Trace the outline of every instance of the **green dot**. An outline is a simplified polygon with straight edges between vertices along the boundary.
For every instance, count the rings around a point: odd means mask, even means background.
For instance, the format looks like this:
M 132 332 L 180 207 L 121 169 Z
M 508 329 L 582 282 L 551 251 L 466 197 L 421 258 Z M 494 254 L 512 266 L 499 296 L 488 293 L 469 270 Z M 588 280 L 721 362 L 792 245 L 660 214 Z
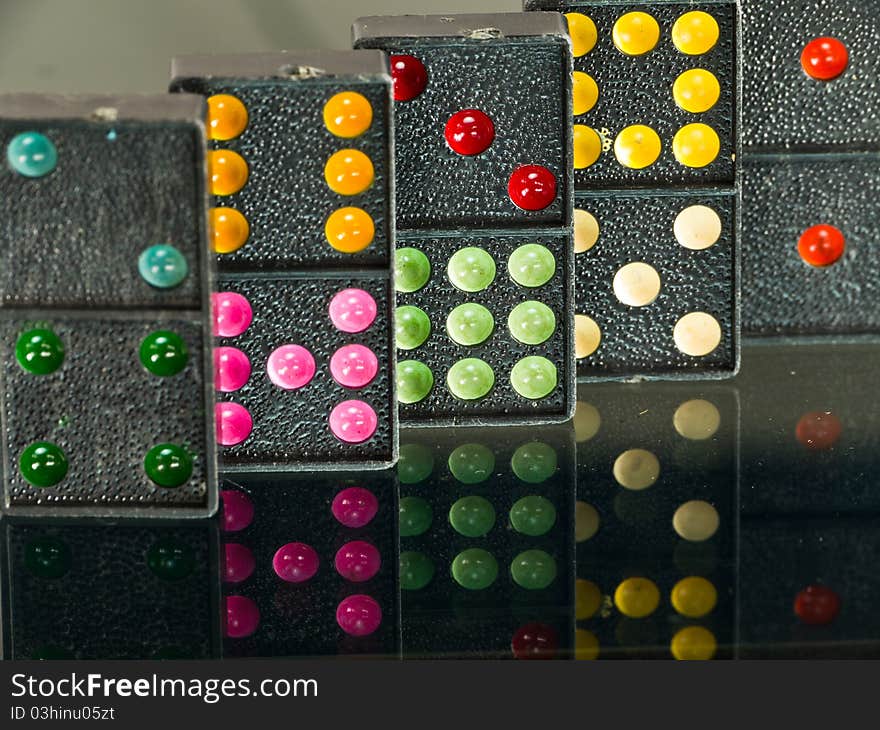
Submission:
M 526 301 L 516 306 L 511 312 L 508 318 L 508 326 L 513 337 L 522 343 L 529 345 L 536 345 L 547 341 L 553 334 L 556 328 L 556 319 L 552 310 L 543 303 L 535 301 Z
M 152 374 L 164 377 L 176 375 L 184 369 L 188 360 L 188 350 L 182 338 L 174 332 L 161 330 L 153 332 L 145 337 L 140 346 L 139 355 L 142 365 Z
M 15 349 L 16 359 L 23 370 L 30 373 L 40 375 L 46 375 L 55 371 L 62 365 L 65 353 L 62 341 L 55 333 L 47 329 L 32 329 L 21 334 L 17 341 Z
M 403 484 L 416 484 L 428 478 L 434 470 L 434 459 L 432 450 L 423 444 L 411 443 L 401 445 L 397 467 L 399 481 Z
M 57 445 L 46 442 L 37 442 L 27 447 L 22 453 L 19 463 L 21 473 L 25 480 L 34 486 L 42 488 L 54 486 L 64 479 L 68 470 L 68 462 L 64 453 Z
M 195 559 L 190 549 L 171 540 L 160 540 L 149 548 L 147 555 L 147 564 L 152 573 L 163 580 L 174 581 L 183 579 L 193 572 L 195 565 Z
M 430 583 L 434 575 L 435 569 L 431 560 L 421 552 L 405 551 L 400 554 L 400 587 L 404 590 L 416 591 L 420 590 Z
M 29 572 L 40 578 L 57 579 L 67 574 L 71 566 L 71 553 L 66 543 L 54 537 L 43 537 L 28 543 L 25 548 L 24 559 L 25 565 Z
M 511 458 L 511 467 L 514 473 L 520 480 L 534 484 L 542 483 L 554 475 L 557 469 L 557 454 L 554 448 L 540 441 L 533 441 L 518 447 Z
M 419 497 L 410 496 L 400 499 L 399 506 L 399 531 L 400 537 L 413 537 L 421 535 L 428 530 L 432 521 L 432 510 L 427 501 Z
M 453 309 L 447 317 L 446 326 L 449 337 L 460 345 L 473 346 L 482 343 L 491 335 L 494 328 L 494 318 L 488 309 L 480 304 L 472 303 L 464 303 Z
M 398 292 L 410 293 L 420 290 L 428 281 L 431 274 L 431 265 L 426 255 L 415 248 L 400 248 L 395 253 L 395 287 Z
M 405 350 L 411 350 L 420 347 L 427 339 L 431 331 L 431 324 L 428 315 L 420 308 L 408 305 L 398 307 L 396 311 L 396 343 L 398 348 Z
M 513 388 L 523 397 L 534 400 L 543 398 L 550 394 L 557 386 L 557 370 L 554 364 L 544 357 L 538 356 L 529 356 L 522 359 L 512 368 L 510 378 Z
M 511 278 L 516 282 L 525 287 L 534 288 L 542 286 L 552 278 L 556 270 L 556 260 L 551 251 L 543 245 L 535 244 L 526 244 L 516 249 L 511 255 L 508 262 L 508 268 Z
M 487 588 L 496 580 L 498 572 L 497 562 L 493 555 L 485 550 L 474 548 L 462 551 L 454 559 L 452 565 L 452 574 L 455 581 L 461 586 L 469 590 L 481 590 Z
M 546 534 L 553 526 L 556 520 L 556 510 L 552 503 L 544 497 L 536 495 L 531 495 L 519 499 L 512 507 L 509 514 L 511 524 L 516 531 L 525 535 L 536 537 Z
M 397 363 L 397 390 L 399 402 L 409 404 L 420 402 L 427 397 L 434 385 L 434 377 L 432 372 L 424 363 L 414 360 L 408 360 Z
M 464 484 L 472 485 L 486 481 L 493 475 L 495 467 L 495 460 L 494 453 L 488 448 L 482 444 L 468 443 L 455 448 L 450 454 L 448 461 L 448 467 L 455 479 Z
M 456 397 L 463 400 L 477 400 L 488 394 L 494 385 L 495 377 L 492 368 L 485 362 L 477 358 L 465 358 L 455 363 L 449 370 L 447 374 L 447 386 L 451 393 Z
M 496 517 L 494 508 L 490 502 L 481 496 L 467 496 L 457 500 L 449 510 L 449 522 L 456 531 L 466 537 L 481 537 L 487 534 L 494 526 Z
M 496 273 L 496 264 L 492 257 L 482 249 L 474 247 L 468 247 L 459 250 L 450 258 L 447 271 L 450 281 L 459 289 L 468 292 L 477 292 L 486 289 L 494 280 Z
M 162 487 L 171 488 L 180 486 L 190 479 L 193 469 L 193 460 L 185 448 L 176 445 L 165 443 L 153 447 L 146 455 L 144 461 L 144 468 L 149 478 L 156 484 Z
M 557 573 L 555 560 L 545 551 L 534 549 L 523 552 L 516 556 L 510 566 L 511 575 L 515 583 L 523 588 L 530 590 L 540 590 L 546 588 L 555 580 Z

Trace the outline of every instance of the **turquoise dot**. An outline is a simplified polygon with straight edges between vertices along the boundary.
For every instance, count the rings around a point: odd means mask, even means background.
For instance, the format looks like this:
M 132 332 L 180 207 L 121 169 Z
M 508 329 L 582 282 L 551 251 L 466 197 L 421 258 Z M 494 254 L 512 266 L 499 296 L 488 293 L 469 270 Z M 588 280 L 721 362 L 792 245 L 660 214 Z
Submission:
M 475 247 L 467 247 L 458 251 L 450 258 L 447 269 L 448 277 L 455 287 L 466 292 L 476 292 L 486 289 L 492 282 L 496 275 L 496 265 L 491 255 L 482 249 Z
M 149 247 L 142 252 L 138 260 L 138 266 L 140 274 L 146 282 L 155 287 L 164 289 L 176 287 L 183 282 L 188 273 L 188 265 L 184 256 L 173 246 L 169 244 L 160 244 Z
M 514 365 L 511 371 L 510 380 L 513 387 L 517 393 L 528 399 L 537 400 L 548 396 L 557 387 L 557 370 L 554 364 L 546 358 L 539 356 L 530 356 L 522 359 Z
M 512 334 L 519 342 L 529 345 L 536 345 L 544 343 L 552 336 L 556 328 L 556 319 L 552 310 L 546 305 L 537 301 L 526 301 L 516 306 L 511 312 L 508 318 L 508 326 Z
M 472 303 L 464 303 L 453 309 L 449 314 L 447 318 L 446 326 L 449 337 L 457 343 L 466 346 L 473 346 L 482 343 L 491 335 L 494 328 L 494 318 L 488 309 L 480 304 Z
M 52 172 L 57 164 L 57 152 L 53 143 L 45 135 L 35 132 L 24 132 L 15 136 L 10 142 L 7 149 L 7 159 L 11 169 L 21 175 L 32 178 L 42 177 Z
M 526 244 L 518 248 L 512 253 L 508 262 L 508 268 L 511 278 L 519 284 L 525 287 L 534 288 L 542 286 L 552 278 L 556 270 L 556 261 L 551 251 L 541 244 Z

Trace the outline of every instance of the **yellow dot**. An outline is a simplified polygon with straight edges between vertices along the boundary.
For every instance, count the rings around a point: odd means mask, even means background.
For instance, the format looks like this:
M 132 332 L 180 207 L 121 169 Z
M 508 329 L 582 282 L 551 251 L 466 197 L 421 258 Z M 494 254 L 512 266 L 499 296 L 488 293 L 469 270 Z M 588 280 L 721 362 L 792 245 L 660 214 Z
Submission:
M 661 141 L 658 134 L 650 127 L 643 125 L 633 125 L 624 129 L 618 134 L 614 144 L 615 156 L 620 164 L 631 169 L 643 169 L 655 163 L 659 157 L 662 149 Z
M 590 631 L 583 629 L 576 629 L 575 636 L 575 660 L 594 660 L 598 659 L 600 647 L 597 637 Z
M 211 95 L 207 100 L 208 114 L 208 125 L 207 134 L 210 140 L 228 141 L 241 135 L 247 126 L 249 118 L 245 105 L 236 97 L 226 94 Z
M 660 594 L 658 589 L 654 582 L 646 578 L 634 577 L 624 580 L 617 588 L 614 595 L 614 602 L 620 612 L 630 618 L 643 618 L 648 616 L 656 610 L 659 604 Z
M 582 501 L 577 501 L 575 507 L 575 539 L 577 543 L 582 543 L 590 539 L 597 533 L 600 526 L 600 518 L 598 513 L 592 505 Z
M 674 328 L 673 337 L 676 347 L 684 354 L 694 357 L 703 357 L 710 354 L 720 345 L 722 334 L 720 325 L 714 317 L 704 312 L 691 312 L 679 319 Z
M 211 184 L 211 193 L 216 196 L 224 196 L 231 195 L 241 190 L 247 182 L 249 173 L 247 163 L 239 154 L 231 150 L 215 150 L 208 152 L 208 167 Z
M 226 207 L 210 208 L 210 226 L 212 233 L 213 250 L 219 254 L 228 254 L 240 249 L 248 239 L 250 231 L 248 221 L 239 211 Z
M 595 47 L 598 36 L 596 25 L 592 19 L 584 14 L 572 12 L 565 15 L 568 22 L 569 33 L 572 41 L 572 52 L 575 57 L 581 57 L 587 54 Z
M 359 195 L 365 191 L 372 185 L 374 178 L 374 167 L 369 157 L 362 152 L 352 149 L 344 149 L 333 154 L 328 160 L 325 167 L 325 179 L 331 190 L 341 195 L 350 196 Z
M 712 632 L 701 626 L 689 626 L 680 630 L 674 635 L 670 645 L 671 653 L 676 660 L 691 660 L 704 661 L 712 659 L 717 649 L 717 642 Z
M 632 56 L 638 56 L 649 52 L 655 48 L 659 40 L 660 30 L 658 23 L 651 15 L 643 12 L 629 12 L 619 18 L 614 25 L 612 35 L 615 46 L 624 54 Z
M 717 601 L 717 591 L 711 582 L 702 577 L 696 576 L 692 576 L 681 579 L 673 588 L 671 594 L 671 602 L 676 612 L 688 618 L 700 618 L 709 614 L 715 608 Z
M 590 75 L 576 70 L 573 74 L 573 112 L 575 116 L 586 114 L 594 107 L 598 100 L 599 90 L 595 80 Z
M 716 76 L 706 69 L 690 69 L 678 76 L 673 85 L 673 96 L 677 105 L 685 111 L 693 113 L 702 113 L 711 109 L 718 101 L 720 94 L 720 85 Z
M 675 135 L 673 139 L 673 153 L 680 164 L 693 168 L 702 168 L 712 163 L 717 157 L 720 151 L 720 140 L 715 130 L 703 123 L 693 123 L 682 127 Z
M 654 302 L 659 295 L 661 288 L 660 276 L 652 266 L 642 262 L 634 262 L 626 265 L 617 271 L 613 280 L 613 292 L 620 302 L 626 305 L 636 307 L 646 306 Z
M 573 128 L 574 150 L 574 165 L 575 169 L 584 169 L 589 167 L 597 161 L 602 151 L 602 144 L 601 139 L 598 133 L 590 127 L 583 125 L 575 124 Z
M 336 136 L 348 139 L 358 137 L 367 131 L 371 127 L 373 116 L 373 110 L 371 104 L 364 96 L 356 92 L 349 91 L 339 93 L 330 98 L 325 105 L 323 112 L 324 123 L 327 129 Z
M 702 205 L 692 205 L 682 210 L 676 218 L 673 228 L 676 239 L 681 246 L 691 250 L 704 250 L 714 245 L 720 238 L 722 231 L 722 222 L 717 212 L 708 206 Z
M 699 500 L 692 500 L 681 505 L 673 515 L 673 526 L 675 531 L 681 538 L 690 542 L 702 542 L 714 536 L 720 526 L 720 519 L 716 509 L 709 503 Z
M 579 209 L 574 209 L 574 247 L 575 253 L 584 253 L 594 246 L 598 239 L 600 233 L 599 224 L 595 217 L 587 211 Z
M 596 436 L 600 429 L 601 425 L 601 415 L 597 408 L 591 404 L 583 401 L 578 401 L 573 419 L 576 442 L 582 443 L 590 440 Z
M 672 38 L 674 46 L 681 52 L 688 55 L 698 55 L 706 53 L 714 47 L 719 39 L 719 27 L 717 21 L 708 13 L 701 11 L 692 11 L 684 14 L 674 23 L 672 30 Z
M 576 358 L 580 359 L 588 357 L 597 351 L 601 343 L 601 331 L 597 323 L 592 319 L 585 315 L 575 315 L 575 350 Z
M 597 585 L 591 581 L 583 579 L 577 579 L 575 585 L 575 614 L 576 620 L 585 620 L 590 618 L 596 614 L 600 607 L 602 599 L 601 591 Z
M 333 212 L 329 217 L 325 226 L 325 234 L 330 245 L 336 250 L 347 253 L 355 253 L 363 250 L 372 243 L 375 233 L 374 221 L 364 210 L 354 207 L 346 207 Z
M 689 440 L 700 441 L 708 439 L 715 435 L 721 423 L 721 416 L 716 406 L 708 401 L 700 399 L 693 399 L 681 404 L 676 411 L 673 418 L 674 428 L 681 436 Z
M 624 488 L 636 491 L 647 489 L 655 483 L 659 477 L 660 471 L 660 465 L 656 456 L 649 451 L 642 449 L 631 449 L 620 454 L 615 461 L 613 468 L 613 474 L 616 481 Z

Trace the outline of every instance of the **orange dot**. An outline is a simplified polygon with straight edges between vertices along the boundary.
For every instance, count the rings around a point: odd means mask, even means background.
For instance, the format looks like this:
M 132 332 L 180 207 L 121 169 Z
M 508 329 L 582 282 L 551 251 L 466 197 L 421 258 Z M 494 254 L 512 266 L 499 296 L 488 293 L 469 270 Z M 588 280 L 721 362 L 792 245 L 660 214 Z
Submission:
M 211 191 L 213 195 L 220 196 L 231 195 L 239 191 L 246 183 L 248 179 L 248 167 L 246 162 L 239 154 L 231 150 L 215 150 L 208 153 L 208 166 L 211 183 Z
M 355 253 L 363 250 L 372 243 L 375 233 L 375 228 L 373 220 L 364 210 L 354 207 L 346 207 L 336 211 L 329 216 L 325 226 L 325 234 L 330 245 L 336 250 L 346 253 Z
M 369 157 L 362 152 L 352 149 L 344 149 L 333 154 L 326 163 L 325 170 L 325 179 L 331 190 L 341 195 L 350 196 L 361 194 L 372 185 L 374 178 L 374 167 Z
M 247 219 L 238 211 L 227 207 L 210 208 L 210 223 L 212 234 L 213 250 L 220 255 L 234 252 L 243 246 L 249 237 L 250 229 Z
M 237 98 L 231 95 L 221 94 L 209 97 L 207 101 L 208 109 L 208 137 L 213 140 L 227 141 L 239 136 L 247 126 L 249 117 L 245 105 Z
M 372 124 L 373 112 L 370 102 L 360 93 L 348 91 L 336 94 L 326 103 L 323 112 L 325 126 L 334 135 L 343 138 L 352 138 L 360 136 L 368 130 Z

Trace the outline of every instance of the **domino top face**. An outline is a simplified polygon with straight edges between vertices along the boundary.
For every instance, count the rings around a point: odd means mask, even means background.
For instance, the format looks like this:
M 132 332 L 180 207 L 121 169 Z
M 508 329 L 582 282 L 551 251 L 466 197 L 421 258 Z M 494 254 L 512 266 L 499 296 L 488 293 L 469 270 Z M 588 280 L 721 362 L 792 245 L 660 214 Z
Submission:
M 572 208 L 570 137 L 571 92 L 570 87 L 571 53 L 565 23 L 554 13 L 526 16 L 519 14 L 376 17 L 361 18 L 353 26 L 354 45 L 359 48 L 379 48 L 391 54 L 392 74 L 395 78 L 395 122 L 397 221 L 399 229 L 442 230 L 567 226 Z

